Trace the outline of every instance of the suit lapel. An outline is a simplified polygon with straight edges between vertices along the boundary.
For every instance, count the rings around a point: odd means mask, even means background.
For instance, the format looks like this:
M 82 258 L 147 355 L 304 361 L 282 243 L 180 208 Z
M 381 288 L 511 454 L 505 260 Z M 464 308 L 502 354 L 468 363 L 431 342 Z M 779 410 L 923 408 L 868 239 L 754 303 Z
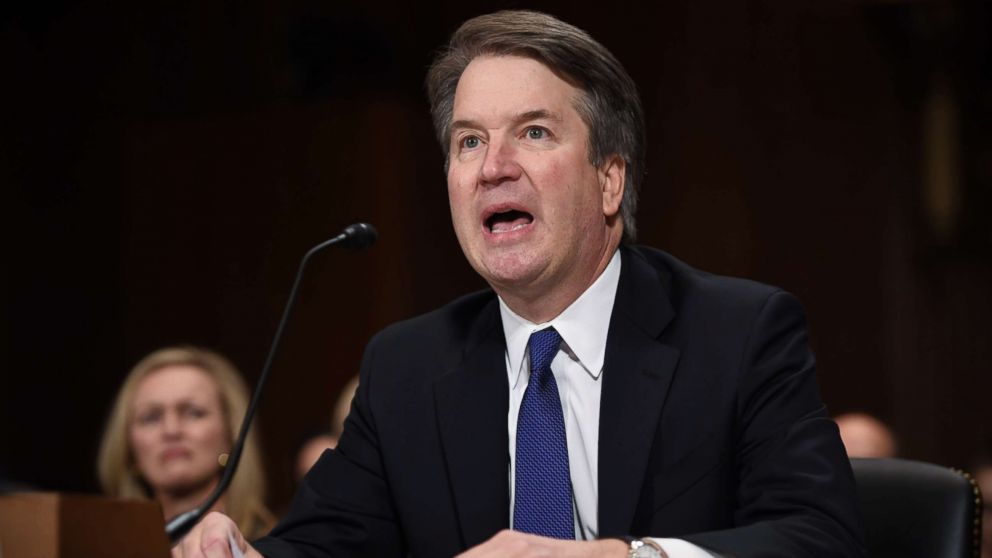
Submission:
M 665 291 L 660 283 L 669 284 L 668 277 L 663 277 L 634 250 L 623 248 L 621 275 L 608 334 L 601 400 L 599 454 L 599 537 L 629 535 L 659 419 L 679 357 L 678 349 L 659 342 L 658 337 L 675 315 Z
M 487 539 L 501 529 L 509 528 L 508 447 L 507 418 L 509 405 L 508 384 L 505 362 L 505 340 L 499 319 L 498 304 L 495 299 L 482 313 L 469 331 L 463 360 L 436 381 L 434 388 L 437 419 L 454 500 L 461 527 L 464 546 L 470 547 Z

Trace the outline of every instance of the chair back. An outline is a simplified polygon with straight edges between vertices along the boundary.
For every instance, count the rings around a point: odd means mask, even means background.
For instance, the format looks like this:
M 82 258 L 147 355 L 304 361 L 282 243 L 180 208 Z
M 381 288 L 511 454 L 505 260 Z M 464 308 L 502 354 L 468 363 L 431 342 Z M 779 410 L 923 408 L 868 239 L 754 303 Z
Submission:
M 873 558 L 912 558 L 916 557 L 977 558 L 980 552 L 982 504 L 980 492 L 971 477 L 963 472 L 928 463 L 899 459 L 856 458 L 851 460 L 864 522 L 869 556 Z

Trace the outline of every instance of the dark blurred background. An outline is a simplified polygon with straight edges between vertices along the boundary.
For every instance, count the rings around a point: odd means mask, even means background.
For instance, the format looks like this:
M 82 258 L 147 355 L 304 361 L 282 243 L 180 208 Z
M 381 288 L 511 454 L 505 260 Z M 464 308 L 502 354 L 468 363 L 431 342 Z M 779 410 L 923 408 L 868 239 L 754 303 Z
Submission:
M 95 491 L 94 458 L 105 415 L 123 375 L 143 355 L 166 344 L 193 343 L 225 352 L 255 381 L 303 252 L 355 220 L 368 220 L 380 228 L 381 241 L 367 253 L 328 252 L 318 258 L 306 279 L 260 413 L 276 509 L 290 498 L 292 453 L 303 432 L 327 421 L 337 391 L 357 369 L 363 345 L 374 331 L 484 285 L 466 265 L 451 231 L 440 151 L 433 138 L 421 81 L 432 53 L 465 18 L 506 6 L 546 10 L 591 32 L 623 61 L 642 91 L 649 128 L 649 174 L 639 214 L 640 242 L 664 248 L 697 267 L 776 284 L 796 293 L 807 306 L 824 398 L 832 413 L 862 409 L 893 425 L 904 456 L 962 467 L 992 435 L 992 326 L 992 41 L 992 9 L 987 2 L 793 1 L 533 2 L 334 2 L 269 0 L 110 2 L 13 2 L 0 9 L 0 180 L 6 225 L 3 259 L 7 314 L 0 381 L 0 467 L 9 477 L 45 490 Z

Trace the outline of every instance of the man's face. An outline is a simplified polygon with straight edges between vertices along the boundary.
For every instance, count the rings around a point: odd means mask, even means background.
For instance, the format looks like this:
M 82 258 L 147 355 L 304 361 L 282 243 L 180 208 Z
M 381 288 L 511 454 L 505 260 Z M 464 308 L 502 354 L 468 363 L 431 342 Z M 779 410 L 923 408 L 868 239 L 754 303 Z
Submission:
M 473 59 L 461 76 L 455 93 L 448 176 L 448 192 L 455 232 L 471 266 L 499 292 L 531 297 L 578 282 L 588 286 L 609 259 L 622 231 L 617 217 L 623 185 L 623 163 L 617 156 L 598 168 L 589 163 L 589 130 L 574 106 L 582 92 L 557 76 L 539 61 L 515 56 L 487 57 Z

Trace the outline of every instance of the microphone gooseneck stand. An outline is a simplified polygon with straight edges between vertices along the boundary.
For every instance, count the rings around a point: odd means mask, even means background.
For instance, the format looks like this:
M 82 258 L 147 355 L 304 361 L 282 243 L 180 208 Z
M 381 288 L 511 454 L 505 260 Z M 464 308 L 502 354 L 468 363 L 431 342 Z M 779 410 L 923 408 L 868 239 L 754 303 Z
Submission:
M 165 529 L 171 545 L 178 543 L 212 507 L 226 490 L 235 474 L 252 421 L 285 327 L 294 304 L 306 265 L 313 255 L 332 245 L 339 244 L 352 249 L 363 249 L 372 245 L 378 236 L 375 228 L 366 223 L 356 223 L 345 228 L 341 234 L 315 246 L 306 253 L 300 264 L 261 374 L 256 384 L 236 441 L 225 466 L 223 474 L 217 486 L 205 500 L 197 507 L 181 514 L 169 521 Z

